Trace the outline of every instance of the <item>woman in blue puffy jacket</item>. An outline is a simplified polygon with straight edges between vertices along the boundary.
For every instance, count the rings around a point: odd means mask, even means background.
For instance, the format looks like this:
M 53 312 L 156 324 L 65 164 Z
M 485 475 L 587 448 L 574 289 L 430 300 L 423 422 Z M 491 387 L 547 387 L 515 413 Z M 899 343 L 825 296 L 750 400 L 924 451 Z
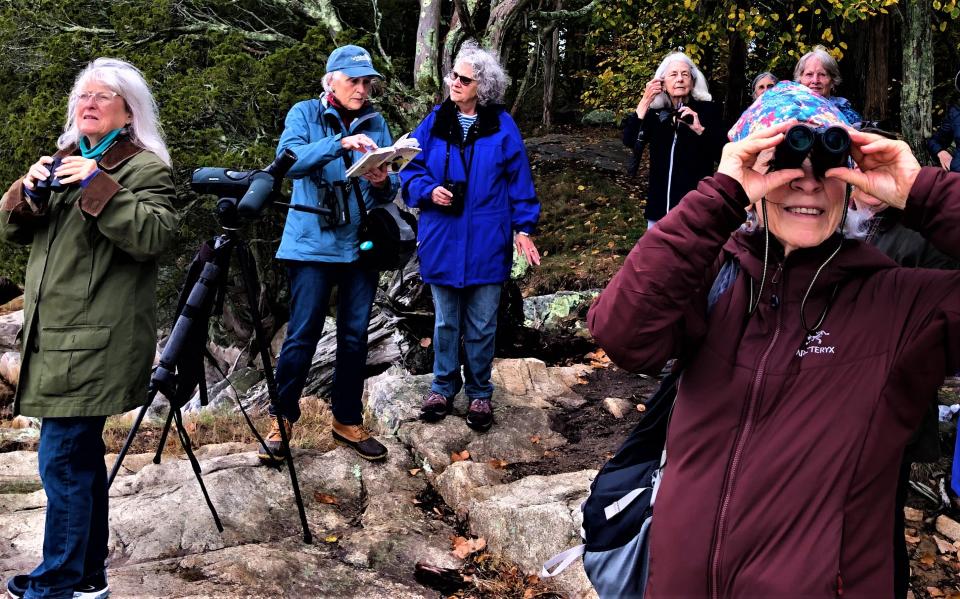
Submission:
M 936 164 L 948 171 L 960 172 L 960 102 L 949 108 L 941 124 L 931 137 L 926 140 L 927 147 Z M 955 85 L 958 92 L 960 92 L 960 72 L 958 72 L 955 79 Z M 952 144 L 954 149 L 952 155 L 949 150 Z
M 406 205 L 421 209 L 417 248 L 423 281 L 431 285 L 435 308 L 434 349 L 434 380 L 421 408 L 422 419 L 436 422 L 452 412 L 453 399 L 462 387 L 469 401 L 466 424 L 478 431 L 487 431 L 493 423 L 491 369 L 494 352 L 497 313 L 502 283 L 509 278 L 514 245 L 528 263 L 539 264 L 539 254 L 530 236 L 539 218 L 539 206 L 523 141 L 514 121 L 500 103 L 509 80 L 494 56 L 468 41 L 458 54 L 453 70 L 445 80 L 451 97 L 433 110 L 413 133 L 424 151 L 400 173 Z M 464 378 L 460 377 L 460 344 L 464 343 Z

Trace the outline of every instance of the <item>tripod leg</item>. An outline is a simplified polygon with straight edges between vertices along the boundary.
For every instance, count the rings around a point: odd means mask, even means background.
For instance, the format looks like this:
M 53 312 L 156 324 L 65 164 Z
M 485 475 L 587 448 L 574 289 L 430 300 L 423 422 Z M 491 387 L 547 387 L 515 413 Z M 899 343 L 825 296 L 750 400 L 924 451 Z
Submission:
M 306 519 L 305 510 L 290 448 L 283 417 L 277 406 L 278 394 L 272 368 L 272 360 L 269 353 L 269 342 L 265 336 L 258 307 L 258 301 L 257 292 L 259 285 L 256 279 L 254 259 L 245 243 L 237 243 L 239 263 L 255 332 L 255 342 L 261 357 L 270 400 L 278 419 L 282 446 L 286 456 L 295 500 L 298 510 L 303 532 L 303 541 L 307 544 L 312 543 L 312 536 Z
M 117 457 L 109 475 L 107 483 L 109 489 L 117 474 L 139 428 L 156 394 L 156 390 L 151 390 L 148 396 L 148 400 L 141 409 Z
M 182 418 L 179 408 L 175 410 L 171 408 L 176 424 L 178 435 L 181 445 L 189 459 L 205 500 L 212 515 L 216 526 L 219 532 L 223 533 L 223 526 L 216 510 L 210 498 L 207 490 L 202 478 L 200 465 L 193 452 L 191 446 L 191 442 L 183 425 Z
M 168 413 L 166 421 L 163 429 L 161 435 L 157 450 L 153 460 L 153 464 L 160 464 L 162 454 L 170 428 L 171 426 L 175 411 L 171 403 Z

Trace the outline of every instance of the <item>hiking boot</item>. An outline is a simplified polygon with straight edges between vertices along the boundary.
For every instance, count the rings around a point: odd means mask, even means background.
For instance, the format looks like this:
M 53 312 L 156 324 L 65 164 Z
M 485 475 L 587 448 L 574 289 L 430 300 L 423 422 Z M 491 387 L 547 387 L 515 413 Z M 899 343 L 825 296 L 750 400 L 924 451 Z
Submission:
M 453 411 L 453 398 L 449 398 L 435 391 L 431 391 L 424 400 L 420 410 L 420 419 L 429 422 L 436 422 L 443 419 Z
M 103 599 L 109 596 L 109 588 L 104 570 L 96 574 L 83 579 L 79 584 L 74 587 L 73 599 Z
M 332 435 L 336 444 L 351 448 L 361 457 L 370 461 L 381 460 L 387 456 L 387 448 L 369 434 L 368 430 L 363 425 L 344 425 L 334 419 Z
M 267 448 L 271 454 L 265 453 L 262 446 L 257 456 L 262 460 L 284 459 L 287 455 L 283 447 L 280 431 L 279 420 L 275 415 L 272 419 L 272 425 L 270 430 L 264 439 Z M 292 432 L 292 424 L 289 420 L 284 419 L 288 443 L 290 441 Z
M 469 427 L 479 432 L 485 432 L 490 429 L 493 423 L 493 415 L 491 397 L 473 399 L 470 403 L 467 414 L 466 423 Z

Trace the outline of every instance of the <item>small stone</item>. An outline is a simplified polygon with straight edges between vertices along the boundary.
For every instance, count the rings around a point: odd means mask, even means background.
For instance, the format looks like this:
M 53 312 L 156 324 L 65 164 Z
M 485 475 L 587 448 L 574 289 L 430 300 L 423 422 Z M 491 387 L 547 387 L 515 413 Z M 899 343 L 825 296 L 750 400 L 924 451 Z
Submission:
M 904 509 L 904 514 L 905 520 L 913 522 L 921 522 L 924 516 L 923 511 L 918 509 L 905 506 Z
M 935 535 L 934 540 L 940 553 L 953 554 L 957 552 L 957 548 L 951 543 Z
M 617 419 L 621 419 L 628 412 L 633 409 L 633 404 L 626 400 L 621 398 L 611 397 L 603 399 L 603 407 L 606 410 Z
M 935 525 L 937 531 L 947 537 L 952 541 L 960 541 L 960 523 L 959 523 L 944 515 L 940 515 L 936 520 Z

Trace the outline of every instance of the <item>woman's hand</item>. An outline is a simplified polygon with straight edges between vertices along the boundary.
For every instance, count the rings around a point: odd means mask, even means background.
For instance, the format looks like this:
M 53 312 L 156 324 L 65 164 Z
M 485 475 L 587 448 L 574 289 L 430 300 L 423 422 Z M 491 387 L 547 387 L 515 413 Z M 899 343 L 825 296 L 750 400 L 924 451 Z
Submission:
M 953 156 L 946 150 L 942 150 L 937 153 L 937 156 L 940 164 L 943 169 L 949 171 L 950 169 L 951 163 Z
M 450 206 L 452 203 L 453 196 L 452 192 L 441 186 L 436 186 L 431 193 L 431 199 L 433 203 L 442 206 Z
M 681 118 L 687 115 L 692 115 L 693 120 L 692 123 L 686 123 L 692 131 L 698 135 L 701 135 L 705 129 L 700 122 L 698 115 L 693 109 L 688 106 L 682 106 L 679 111 L 679 115 Z
M 388 165 L 385 164 L 362 175 L 362 177 L 369 181 L 374 187 L 383 187 L 388 181 Z
M 901 209 L 905 207 L 907 198 L 921 168 L 906 142 L 888 139 L 882 136 L 849 129 L 851 141 L 851 155 L 861 170 L 856 170 L 844 167 L 829 169 L 824 175 L 841 180 L 858 188 L 888 205 Z
M 524 234 L 517 233 L 515 236 L 515 245 L 518 253 L 523 256 L 529 265 L 540 265 L 540 255 L 531 237 Z
M 68 156 L 63 158 L 61 166 L 57 170 L 55 174 L 63 185 L 77 184 L 84 180 L 99 168 L 95 160 L 84 158 L 81 156 Z
M 46 180 L 51 174 L 47 166 L 53 162 L 52 156 L 43 156 L 35 163 L 31 165 L 23 179 L 24 186 L 31 191 L 35 188 L 36 182 Z
M 643 119 L 650 105 L 657 96 L 663 92 L 663 82 L 659 79 L 653 78 L 646 84 L 644 93 L 636 109 L 637 116 L 641 119 Z
M 368 151 L 378 149 L 377 145 L 369 136 L 362 134 L 358 134 L 340 139 L 341 147 L 346 150 L 356 150 L 364 153 Z
M 741 141 L 727 143 L 724 147 L 717 172 L 727 175 L 739 182 L 747 195 L 751 204 L 756 203 L 772 190 L 777 188 L 803 176 L 803 170 L 798 168 L 778 170 L 764 173 L 755 169 L 758 157 L 764 150 L 771 150 L 783 140 L 785 132 L 798 121 L 790 120 L 769 128 L 757 131 Z

